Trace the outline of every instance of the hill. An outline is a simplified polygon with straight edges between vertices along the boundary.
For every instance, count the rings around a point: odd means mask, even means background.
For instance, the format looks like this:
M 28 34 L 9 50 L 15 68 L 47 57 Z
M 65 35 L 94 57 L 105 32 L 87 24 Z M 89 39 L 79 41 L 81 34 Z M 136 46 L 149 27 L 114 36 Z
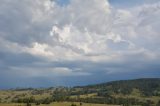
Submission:
M 77 88 L 83 88 L 84 90 L 91 91 L 87 89 L 92 89 L 92 91 L 97 91 L 95 92 L 99 91 L 108 92 L 108 93 L 110 92 L 118 94 L 120 93 L 125 95 L 127 94 L 131 94 L 135 89 L 140 90 L 138 91 L 142 94 L 140 95 L 147 96 L 160 96 L 160 78 L 143 78 L 143 79 L 127 80 L 114 81 L 105 83 L 97 84 L 93 85 L 74 87 Z
M 17 89 L 5 90 L 1 90 L 0 93 L 0 102 L 3 103 L 34 103 L 38 105 L 39 104 L 49 104 L 53 102 L 81 102 L 87 103 L 104 104 L 110 104 L 128 106 L 133 106 L 131 105 L 138 106 L 160 106 L 160 78 L 146 78 L 142 79 L 128 80 L 115 81 L 104 83 L 91 85 L 83 86 L 78 86 L 69 88 L 67 87 L 60 87 L 40 88 L 35 89 L 33 88 Z

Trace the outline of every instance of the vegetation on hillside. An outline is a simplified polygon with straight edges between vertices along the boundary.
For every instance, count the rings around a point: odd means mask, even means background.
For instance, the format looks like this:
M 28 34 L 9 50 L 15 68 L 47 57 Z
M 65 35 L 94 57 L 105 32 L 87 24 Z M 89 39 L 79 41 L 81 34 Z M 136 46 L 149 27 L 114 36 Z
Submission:
M 36 105 L 45 104 L 49 104 L 53 102 L 67 102 L 65 101 L 72 102 L 77 102 L 83 104 L 81 103 L 86 103 L 107 104 L 113 104 L 117 105 L 130 106 L 134 105 L 138 106 L 160 106 L 160 79 L 156 78 L 152 79 L 146 79 L 128 80 L 116 81 L 105 83 L 92 85 L 84 86 L 79 86 L 70 88 L 66 87 L 54 87 L 42 89 L 35 89 L 31 88 L 25 89 L 18 89 L 6 90 L 0 91 L 0 102 L 3 103 L 24 103 L 28 106 L 29 106 L 34 103 Z

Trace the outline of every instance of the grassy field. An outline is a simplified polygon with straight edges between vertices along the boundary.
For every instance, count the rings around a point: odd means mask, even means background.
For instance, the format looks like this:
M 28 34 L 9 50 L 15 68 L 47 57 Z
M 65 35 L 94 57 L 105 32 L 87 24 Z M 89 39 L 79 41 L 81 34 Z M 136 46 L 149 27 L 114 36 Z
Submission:
M 72 103 L 70 102 L 58 102 L 60 103 L 55 102 L 53 103 L 45 105 L 47 104 L 42 104 L 38 106 L 71 106 Z M 112 105 L 100 104 L 96 104 L 86 103 L 82 103 L 82 106 L 120 106 L 118 105 Z M 15 103 L 3 104 L 1 102 L 0 106 L 26 106 L 26 104 L 17 104 Z M 75 105 L 80 106 L 80 103 L 73 102 L 75 103 L 73 104 L 77 104 Z M 32 106 L 36 106 L 38 105 L 32 104 Z
M 7 91 L 3 90 L 0 90 L 0 96 L 1 102 L 6 102 L 10 103 L 12 99 L 16 97 L 27 98 L 32 96 L 33 97 L 37 100 L 38 100 L 49 97 L 52 95 L 50 93 L 53 91 L 45 92 L 41 93 L 43 94 L 34 94 L 33 96 L 32 92 L 34 91 L 30 90 L 32 91 L 28 90 L 24 91 L 19 91 L 5 90 Z
M 130 104 L 134 105 L 145 106 L 149 103 L 149 106 L 160 106 L 160 80 L 145 80 L 141 79 L 143 80 L 136 80 L 124 82 L 118 81 L 107 84 L 93 85 L 92 86 L 76 87 L 68 88 L 70 87 L 60 87 L 40 88 L 35 89 L 31 88 L 17 89 L 4 90 L 0 90 L 0 106 L 26 106 L 26 104 L 12 104 L 15 103 L 33 103 L 42 104 L 39 106 L 71 106 L 71 101 L 77 102 L 81 101 L 82 102 L 86 102 L 81 106 L 117 106 L 115 105 L 107 105 L 107 102 L 109 104 L 122 104 L 126 105 Z M 75 102 L 76 106 L 80 106 L 80 103 L 76 103 Z M 100 104 L 93 104 L 95 103 L 102 103 Z M 32 104 L 32 106 L 37 106 L 34 104 Z M 58 103 L 57 102 L 57 101 L 62 101 Z M 62 102 L 64 101 L 69 101 L 67 102 Z M 47 105 L 42 105 L 44 104 L 49 104 Z

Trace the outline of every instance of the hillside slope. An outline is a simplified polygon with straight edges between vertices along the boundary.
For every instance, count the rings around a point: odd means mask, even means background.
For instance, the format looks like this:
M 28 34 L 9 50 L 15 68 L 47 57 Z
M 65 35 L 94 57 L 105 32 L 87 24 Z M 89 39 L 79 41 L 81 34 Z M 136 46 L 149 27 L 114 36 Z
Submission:
M 115 81 L 104 83 L 85 86 L 67 87 L 60 87 L 40 88 L 35 89 L 33 88 L 17 89 L 5 90 L 1 90 L 0 93 L 0 102 L 3 103 L 26 103 L 47 104 L 54 102 L 62 102 L 66 101 L 71 102 L 83 102 L 90 103 L 109 104 L 129 106 L 135 105 L 133 106 L 160 106 L 160 78 L 142 78 L 144 79 L 127 80 Z
M 127 80 L 114 81 L 105 83 L 104 83 L 92 85 L 77 87 L 74 88 L 83 88 L 85 90 L 89 91 L 89 89 L 93 89 L 91 90 L 96 92 L 99 91 L 103 91 L 115 93 L 120 93 L 125 95 L 126 94 L 131 94 L 134 89 L 135 89 L 139 90 L 142 95 L 145 96 L 157 96 L 159 95 L 160 97 L 160 78 L 145 78 L 141 79 Z

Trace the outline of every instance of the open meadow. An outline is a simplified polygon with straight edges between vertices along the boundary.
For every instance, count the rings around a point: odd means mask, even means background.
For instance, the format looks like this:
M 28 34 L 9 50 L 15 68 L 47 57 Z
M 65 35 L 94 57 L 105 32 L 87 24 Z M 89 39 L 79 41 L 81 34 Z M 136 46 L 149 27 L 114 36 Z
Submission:
M 114 105 L 100 104 L 87 103 L 83 103 L 80 105 L 80 103 L 76 102 L 72 103 L 74 102 L 54 102 L 50 104 L 41 104 L 39 105 L 31 104 L 31 106 L 73 106 L 77 105 L 75 106 L 121 106 L 119 105 Z M 1 103 L 0 106 L 26 106 L 26 104 L 10 103 L 8 104 L 4 103 Z M 74 105 L 74 104 L 75 104 L 75 105 Z
M 28 88 L 4 90 L 0 90 L 0 106 L 160 106 L 160 79 L 140 79 L 136 80 L 132 80 L 118 81 L 98 84 L 85 86 L 73 87 L 60 87 L 40 88 Z

